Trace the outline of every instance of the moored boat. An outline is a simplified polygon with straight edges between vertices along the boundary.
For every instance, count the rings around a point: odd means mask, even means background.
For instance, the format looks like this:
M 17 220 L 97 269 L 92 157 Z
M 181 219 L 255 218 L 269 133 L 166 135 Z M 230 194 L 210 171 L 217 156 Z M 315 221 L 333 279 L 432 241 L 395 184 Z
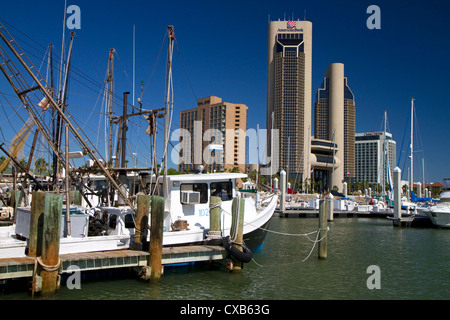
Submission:
M 434 225 L 440 228 L 450 228 L 450 178 L 443 179 L 443 190 L 439 198 L 438 202 L 435 206 L 431 206 L 424 210 L 424 212 L 431 220 Z

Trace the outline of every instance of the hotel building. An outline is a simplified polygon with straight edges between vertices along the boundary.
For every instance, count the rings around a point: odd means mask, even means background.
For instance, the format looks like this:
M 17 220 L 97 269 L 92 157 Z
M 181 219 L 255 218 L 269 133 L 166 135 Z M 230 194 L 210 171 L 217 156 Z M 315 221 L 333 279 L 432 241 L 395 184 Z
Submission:
M 278 171 L 285 170 L 290 177 L 299 177 L 301 182 L 306 180 L 310 171 L 307 160 L 310 153 L 309 139 L 311 134 L 311 103 L 312 61 L 312 23 L 308 21 L 271 21 L 268 27 L 268 68 L 267 91 L 267 129 L 279 129 L 279 139 L 273 139 L 273 146 L 270 145 L 270 136 L 268 142 L 268 147 L 273 167 L 278 168 Z M 274 119 L 272 124 L 272 113 Z
M 220 172 L 237 167 L 241 172 L 245 172 L 247 113 L 248 107 L 243 104 L 239 104 L 223 102 L 221 98 L 214 96 L 210 96 L 204 98 L 198 99 L 196 108 L 191 109 L 180 112 L 180 128 L 188 131 L 190 135 L 180 137 L 179 152 L 179 161 L 178 170 L 181 172 L 197 170 L 200 165 L 203 165 L 205 170 Z
M 366 181 L 372 184 L 380 184 L 388 182 L 388 160 L 391 176 L 396 163 L 396 143 L 392 138 L 392 133 L 376 132 L 370 132 L 368 133 L 358 133 L 355 135 L 356 157 L 356 182 L 362 182 Z

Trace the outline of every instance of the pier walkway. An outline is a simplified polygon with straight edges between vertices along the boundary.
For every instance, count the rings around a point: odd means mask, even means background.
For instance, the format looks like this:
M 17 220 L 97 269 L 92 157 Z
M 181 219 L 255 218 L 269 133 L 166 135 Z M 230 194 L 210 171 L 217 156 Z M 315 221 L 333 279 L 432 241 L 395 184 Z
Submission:
M 128 250 L 118 250 L 114 251 L 91 252 L 71 254 L 64 254 L 60 255 L 60 266 L 59 273 L 72 273 L 68 267 L 75 265 L 82 271 L 132 267 L 143 267 L 148 265 L 150 254 L 144 251 Z M 199 245 L 195 246 L 164 247 L 162 254 L 162 265 L 167 265 L 183 263 L 224 260 L 228 254 L 224 247 L 207 245 Z M 32 277 L 34 271 L 36 259 L 31 257 L 14 258 L 0 259 L 0 280 L 28 277 Z

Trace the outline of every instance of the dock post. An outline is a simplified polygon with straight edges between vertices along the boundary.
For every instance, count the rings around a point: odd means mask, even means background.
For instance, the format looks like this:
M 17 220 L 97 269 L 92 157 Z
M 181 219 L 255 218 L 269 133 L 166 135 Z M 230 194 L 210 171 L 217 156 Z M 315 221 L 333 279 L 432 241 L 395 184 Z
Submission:
M 148 229 L 149 221 L 149 216 L 151 201 L 151 195 L 137 194 L 137 211 L 136 218 L 135 233 L 134 242 L 138 250 L 142 250 L 142 246 L 147 240 Z
M 232 202 L 232 224 L 230 230 L 230 237 L 232 241 L 243 245 L 243 228 L 245 209 L 245 200 L 240 198 L 234 198 Z M 234 273 L 241 273 L 243 266 L 243 262 L 238 260 L 233 257 L 233 264 L 231 270 Z M 240 251 L 243 251 L 243 249 L 240 245 L 233 244 L 234 247 Z
M 319 233 L 318 240 L 321 240 L 320 241 L 318 245 L 318 255 L 319 259 L 327 259 L 327 218 L 329 202 L 326 200 L 320 200 L 319 205 Z
M 61 217 L 62 213 L 62 196 L 57 194 L 45 193 L 44 215 L 44 219 L 42 257 L 38 260 L 42 268 L 40 275 L 42 279 L 42 288 L 41 295 L 49 295 L 54 294 L 59 285 L 58 272 L 60 264 L 59 252 L 60 240 Z
M 165 202 L 163 197 L 155 196 L 151 196 L 151 215 L 150 238 L 150 257 L 149 261 L 150 273 L 150 280 L 154 280 L 156 281 L 160 279 L 163 273 L 162 260 L 163 229 L 164 213 Z
M 394 219 L 398 220 L 399 221 L 400 220 L 402 216 L 401 209 L 401 170 L 398 166 L 393 170 L 394 190 Z
M 30 220 L 30 226 L 28 250 L 28 256 L 35 258 L 42 255 L 42 251 L 43 223 L 44 217 L 45 193 L 43 192 L 36 191 L 32 193 L 31 211 Z
M 222 242 L 221 229 L 221 208 L 220 203 L 221 205 L 222 200 L 220 197 L 212 196 L 210 198 L 210 209 L 209 213 L 210 217 L 210 229 L 208 233 L 207 234 L 207 240 L 214 240 L 218 239 Z
M 281 193 L 280 206 L 281 211 L 284 212 L 285 210 L 286 202 L 286 186 L 287 188 L 286 179 L 286 173 L 283 169 L 280 173 L 280 189 Z
M 327 198 L 326 201 L 328 202 L 327 209 L 327 215 L 328 221 L 333 221 L 334 219 L 334 196 L 330 193 Z

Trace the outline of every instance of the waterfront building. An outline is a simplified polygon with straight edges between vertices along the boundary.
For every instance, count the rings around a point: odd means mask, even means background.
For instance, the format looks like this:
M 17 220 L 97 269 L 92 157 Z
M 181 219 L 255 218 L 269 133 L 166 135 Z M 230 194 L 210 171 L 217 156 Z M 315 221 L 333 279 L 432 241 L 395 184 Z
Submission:
M 333 149 L 334 160 L 329 158 L 325 161 L 317 161 L 318 157 L 324 160 L 322 156 L 316 157 L 312 156 L 312 164 L 314 171 L 314 181 L 322 181 L 323 186 L 327 186 L 331 189 L 336 186 L 342 192 L 343 181 L 351 182 L 355 176 L 355 100 L 344 73 L 344 65 L 341 63 L 333 63 L 328 68 L 321 86 L 317 93 L 316 97 L 314 115 L 314 138 L 322 141 L 321 145 L 324 145 L 324 141 L 328 141 L 328 146 Z
M 387 132 L 370 132 L 366 133 L 358 133 L 355 135 L 356 163 L 356 182 L 367 182 L 371 184 L 377 184 L 388 183 L 388 177 L 389 173 L 388 168 L 388 161 L 389 163 L 390 173 L 392 178 L 392 172 L 396 165 L 396 143 L 392 138 L 392 134 Z
M 223 102 L 221 98 L 214 96 L 210 96 L 204 98 L 198 99 L 196 108 L 185 110 L 180 112 L 180 129 L 185 129 L 190 133 L 189 137 L 180 137 L 179 152 L 179 162 L 178 169 L 180 172 L 191 171 L 198 169 L 199 165 L 203 165 L 205 170 L 221 172 L 236 168 L 245 173 L 247 113 L 248 107 L 244 104 L 240 104 Z
M 303 183 L 307 177 L 310 170 L 308 158 L 310 153 L 311 119 L 312 46 L 312 23 L 308 21 L 301 21 L 275 21 L 269 22 L 268 35 L 268 61 L 267 96 L 267 128 L 278 130 L 279 139 L 271 139 L 269 134 L 268 145 L 268 154 L 271 158 L 272 164 L 278 171 L 285 170 L 289 176 Z M 273 147 L 270 141 L 273 140 Z M 272 124 L 272 114 L 274 119 Z

